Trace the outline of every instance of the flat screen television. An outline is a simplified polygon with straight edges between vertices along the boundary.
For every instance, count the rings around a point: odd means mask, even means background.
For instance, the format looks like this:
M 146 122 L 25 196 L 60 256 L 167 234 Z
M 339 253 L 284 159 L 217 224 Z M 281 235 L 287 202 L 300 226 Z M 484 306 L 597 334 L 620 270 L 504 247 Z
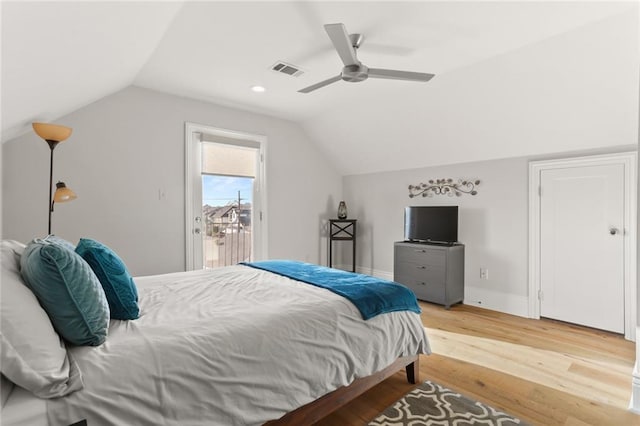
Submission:
M 405 208 L 404 233 L 404 237 L 405 241 L 418 242 L 448 244 L 456 243 L 458 239 L 458 206 L 410 206 Z

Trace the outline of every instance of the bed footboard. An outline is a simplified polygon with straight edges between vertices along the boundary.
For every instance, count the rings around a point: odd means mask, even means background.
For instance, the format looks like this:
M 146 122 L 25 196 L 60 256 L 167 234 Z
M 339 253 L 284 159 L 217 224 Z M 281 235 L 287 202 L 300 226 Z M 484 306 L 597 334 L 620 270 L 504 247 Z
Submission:
M 414 356 L 400 357 L 392 364 L 386 368 L 372 375 L 358 379 L 349 385 L 340 388 L 326 395 L 287 414 L 279 419 L 265 423 L 265 425 L 274 426 L 313 424 L 329 414 L 345 405 L 363 393 L 405 367 L 408 382 L 414 384 L 419 381 L 419 354 Z

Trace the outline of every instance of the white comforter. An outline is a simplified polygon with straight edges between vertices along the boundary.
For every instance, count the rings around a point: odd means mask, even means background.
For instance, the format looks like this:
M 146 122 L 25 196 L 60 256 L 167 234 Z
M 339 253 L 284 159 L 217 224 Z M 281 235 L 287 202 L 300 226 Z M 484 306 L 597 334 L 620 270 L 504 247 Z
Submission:
M 351 302 L 329 291 L 260 270 L 238 265 L 219 269 L 136 278 L 140 295 L 141 317 L 134 321 L 112 321 L 106 343 L 98 347 L 77 347 L 69 350 L 83 373 L 84 389 L 66 397 L 48 401 L 47 409 L 50 425 L 60 425 L 86 419 L 91 426 L 108 425 L 257 425 L 279 417 L 357 378 L 369 375 L 391 364 L 397 357 L 431 352 L 418 314 L 407 312 L 384 314 L 365 321 Z

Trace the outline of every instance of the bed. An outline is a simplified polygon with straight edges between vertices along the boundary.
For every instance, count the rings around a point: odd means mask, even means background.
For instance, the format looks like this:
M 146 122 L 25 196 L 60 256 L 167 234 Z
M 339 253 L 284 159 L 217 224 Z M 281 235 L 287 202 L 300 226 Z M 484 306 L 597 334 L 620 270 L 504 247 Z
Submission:
M 404 367 L 411 382 L 417 380 L 419 354 L 430 354 L 429 344 L 418 313 L 405 310 L 382 313 L 367 320 L 351 301 L 326 289 L 248 265 L 235 265 L 218 269 L 185 272 L 135 278 L 140 314 L 136 320 L 110 320 L 106 340 L 98 346 L 64 345 L 70 364 L 69 375 L 79 372 L 82 383 L 61 397 L 39 398 L 15 385 L 2 409 L 2 424 L 65 425 L 86 421 L 90 425 L 129 424 L 251 425 L 270 424 L 311 424 Z M 5 248 L 3 244 L 3 282 L 5 277 Z

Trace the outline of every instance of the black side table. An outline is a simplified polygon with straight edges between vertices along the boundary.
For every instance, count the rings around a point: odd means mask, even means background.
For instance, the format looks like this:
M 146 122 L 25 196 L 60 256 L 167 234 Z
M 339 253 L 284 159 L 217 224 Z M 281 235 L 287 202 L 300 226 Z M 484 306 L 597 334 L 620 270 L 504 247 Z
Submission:
M 356 272 L 356 219 L 329 219 L 329 238 L 328 243 L 329 247 L 328 266 L 332 268 L 332 241 L 352 241 L 352 258 L 353 262 L 352 267 L 352 272 Z

